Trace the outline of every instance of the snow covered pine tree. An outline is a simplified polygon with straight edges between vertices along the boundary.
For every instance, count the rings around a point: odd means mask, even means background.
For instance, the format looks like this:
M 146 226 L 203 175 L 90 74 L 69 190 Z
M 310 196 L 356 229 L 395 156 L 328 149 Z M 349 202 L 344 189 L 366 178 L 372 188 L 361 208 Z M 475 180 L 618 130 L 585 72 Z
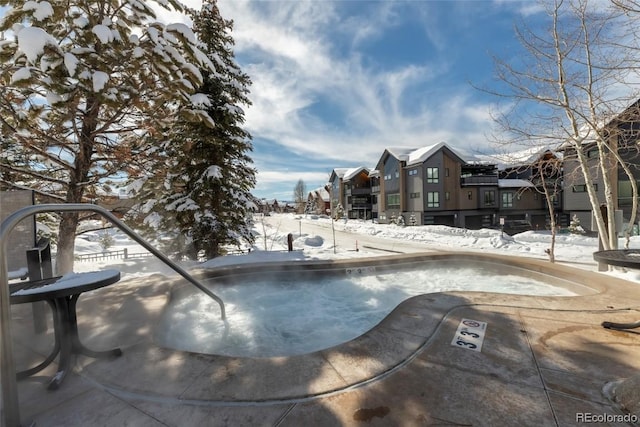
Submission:
M 178 117 L 171 127 L 170 138 L 159 153 L 151 176 L 142 177 L 141 198 L 147 201 L 141 205 L 142 215 L 150 232 L 156 236 L 161 232 L 166 243 L 164 250 L 177 257 L 186 256 L 192 259 L 203 256 L 208 259 L 223 254 L 226 246 L 240 247 L 243 242 L 253 244 L 252 224 L 249 212 L 250 192 L 255 184 L 255 173 L 249 153 L 252 149 L 251 135 L 240 126 L 244 123 L 244 112 L 238 104 L 251 105 L 248 98 L 250 79 L 236 64 L 233 51 L 232 22 L 221 17 L 215 1 L 204 1 L 201 11 L 189 10 L 194 23 L 194 30 L 200 43 L 199 47 L 215 65 L 215 71 L 203 69 L 204 82 L 197 90 L 202 94 L 196 107 L 203 108 L 210 117 L 210 121 L 197 123 Z
M 0 6 L 8 7 L 0 23 L 0 32 L 4 38 L 0 44 L 0 137 L 11 150 L 2 152 L 18 156 L 0 161 L 0 168 L 23 178 L 28 187 L 69 203 L 84 202 L 86 195 L 111 177 L 139 173 L 149 155 L 157 149 L 167 122 L 178 116 L 213 124 L 210 116 L 200 108 L 195 88 L 203 84 L 201 69 L 215 71 L 215 66 L 198 47 L 194 33 L 186 24 L 164 24 L 157 21 L 152 5 L 183 13 L 183 7 L 174 0 L 140 1 L 112 0 L 51 2 L 15 1 L 0 0 Z M 79 213 L 64 213 L 60 222 L 56 273 L 61 274 L 72 270 L 75 233 L 79 222 Z

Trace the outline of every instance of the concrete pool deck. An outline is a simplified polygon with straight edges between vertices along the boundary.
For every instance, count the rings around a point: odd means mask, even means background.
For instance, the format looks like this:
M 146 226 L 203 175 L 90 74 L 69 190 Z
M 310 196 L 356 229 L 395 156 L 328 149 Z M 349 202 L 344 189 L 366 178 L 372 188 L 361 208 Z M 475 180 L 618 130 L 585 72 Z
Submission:
M 604 416 L 624 416 L 623 412 L 602 393 L 603 386 L 612 381 L 633 376 L 640 372 L 640 332 L 602 329 L 602 321 L 634 322 L 640 319 L 640 285 L 593 272 L 554 265 L 541 261 L 517 258 L 532 271 L 550 271 L 595 290 L 589 295 L 570 297 L 535 297 L 487 293 L 452 292 L 415 296 L 400 305 L 375 328 L 356 339 L 336 347 L 301 356 L 270 358 L 233 358 L 163 349 L 154 344 L 152 330 L 170 296 L 172 281 L 161 275 L 128 281 L 83 295 L 78 304 L 78 321 L 83 342 L 93 349 L 123 348 L 123 356 L 105 361 L 78 356 L 74 369 L 58 391 L 48 391 L 43 387 L 55 364 L 39 374 L 18 383 L 21 421 L 39 426 L 224 426 L 375 425 L 384 426 L 453 425 L 575 425 Z M 29 305 L 12 306 L 15 357 L 17 369 L 24 369 L 47 354 L 53 341 L 52 332 L 34 336 Z M 462 318 L 487 323 L 483 345 L 480 352 L 451 345 Z

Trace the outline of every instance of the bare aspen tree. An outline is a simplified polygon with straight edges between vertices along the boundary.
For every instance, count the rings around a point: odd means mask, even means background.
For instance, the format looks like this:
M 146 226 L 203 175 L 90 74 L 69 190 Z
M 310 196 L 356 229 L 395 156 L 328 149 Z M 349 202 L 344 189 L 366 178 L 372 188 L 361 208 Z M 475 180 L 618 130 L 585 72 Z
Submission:
M 551 234 L 550 246 L 545 250 L 550 262 L 555 262 L 555 245 L 557 230 L 557 207 L 558 200 L 561 196 L 562 184 L 562 158 L 556 153 L 546 147 L 542 147 L 516 152 L 511 152 L 488 156 L 493 161 L 503 164 L 505 178 L 518 177 L 527 177 L 530 183 L 530 187 L 522 187 L 518 192 L 521 196 L 528 191 L 533 191 L 543 197 L 549 220 L 549 227 Z
M 293 196 L 294 198 L 294 202 L 296 206 L 296 213 L 303 213 L 306 200 L 306 186 L 303 180 L 299 179 L 294 188 Z
M 637 186 L 631 165 L 619 153 L 619 139 L 616 134 L 622 112 L 629 112 L 629 106 L 639 98 L 639 92 L 630 82 L 637 78 L 634 46 L 637 42 L 624 31 L 630 21 L 630 12 L 626 14 L 613 4 L 580 0 L 557 0 L 542 2 L 545 8 L 548 26 L 531 28 L 524 24 L 516 26 L 516 34 L 524 51 L 517 61 L 508 62 L 495 57 L 496 75 L 506 90 L 484 90 L 509 100 L 509 107 L 495 117 L 503 132 L 497 139 L 508 145 L 547 146 L 565 153 L 565 160 L 570 159 L 577 162 L 604 250 L 617 248 L 615 212 L 618 207 L 617 191 L 619 168 L 630 181 L 632 207 L 627 230 L 631 230 L 637 211 Z M 626 139 L 626 149 L 638 150 L 636 144 L 633 148 Z M 601 212 L 601 203 L 605 207 L 607 222 Z M 601 185 L 601 192 L 597 192 L 595 184 Z

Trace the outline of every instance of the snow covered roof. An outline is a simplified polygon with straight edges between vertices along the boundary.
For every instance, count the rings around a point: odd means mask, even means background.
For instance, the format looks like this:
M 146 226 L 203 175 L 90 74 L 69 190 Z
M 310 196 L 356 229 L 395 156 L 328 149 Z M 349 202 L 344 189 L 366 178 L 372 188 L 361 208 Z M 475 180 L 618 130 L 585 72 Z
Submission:
M 422 163 L 442 148 L 446 148 L 451 151 L 462 160 L 469 163 L 477 162 L 481 160 L 481 159 L 459 150 L 453 148 L 445 142 L 441 142 L 439 143 L 415 149 L 408 154 L 407 162 L 407 166 Z
M 350 170 L 349 168 L 334 168 L 333 170 L 333 174 L 334 174 L 340 178 L 343 178 L 346 172 Z
M 507 168 L 530 165 L 534 163 L 545 153 L 549 152 L 557 157 L 561 157 L 561 154 L 555 152 L 548 147 L 550 146 L 539 146 L 535 147 L 529 147 L 519 151 L 499 153 L 488 155 L 477 156 L 486 161 L 491 162 L 497 165 L 499 170 L 503 170 Z
M 526 188 L 535 187 L 534 184 L 527 180 L 519 179 L 498 179 L 498 188 Z
M 345 173 L 343 177 L 343 180 L 349 180 L 353 178 L 359 174 L 360 172 L 364 171 L 368 174 L 370 169 L 365 167 L 357 167 L 359 168 L 354 168 L 348 169 Z
M 399 160 L 403 161 L 407 161 L 411 152 L 415 151 L 417 149 L 414 147 L 387 147 L 386 150 L 388 152 L 392 155 Z
M 346 181 L 351 179 L 364 170 L 368 175 L 370 169 L 363 166 L 351 168 L 334 168 L 330 178 L 334 178 L 334 175 Z
M 330 195 L 326 188 L 322 187 L 320 187 L 311 191 L 310 190 L 309 196 L 314 199 L 319 199 L 326 202 L 330 200 Z

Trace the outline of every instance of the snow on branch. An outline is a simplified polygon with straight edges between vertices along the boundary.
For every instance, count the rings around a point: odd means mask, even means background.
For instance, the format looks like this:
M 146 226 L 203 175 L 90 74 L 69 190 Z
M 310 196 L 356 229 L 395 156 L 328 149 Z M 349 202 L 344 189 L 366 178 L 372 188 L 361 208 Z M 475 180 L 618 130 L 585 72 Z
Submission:
M 32 16 L 38 21 L 42 21 L 52 16 L 54 12 L 51 4 L 47 1 L 35 2 L 37 1 L 28 1 L 23 4 L 22 11 L 33 11 Z
M 53 46 L 58 49 L 57 41 L 42 28 L 32 26 L 30 27 L 24 27 L 16 25 L 14 27 L 17 37 L 19 51 L 25 54 L 27 60 L 33 64 L 35 64 L 39 56 L 43 54 L 46 46 L 49 45 Z

